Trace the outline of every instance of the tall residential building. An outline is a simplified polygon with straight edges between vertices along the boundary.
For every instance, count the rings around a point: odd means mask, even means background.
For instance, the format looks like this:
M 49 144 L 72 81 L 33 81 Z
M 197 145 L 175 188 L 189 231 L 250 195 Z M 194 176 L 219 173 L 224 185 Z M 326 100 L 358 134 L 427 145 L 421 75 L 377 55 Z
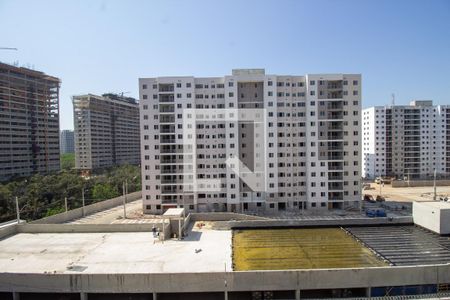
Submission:
M 73 97 L 74 119 L 75 153 L 75 167 L 78 169 L 88 171 L 101 168 L 105 168 L 117 165 L 128 164 L 138 165 L 140 161 L 139 109 L 139 103 L 133 98 L 120 96 L 113 94 L 105 94 L 102 96 L 88 94 Z
M 429 178 L 434 175 L 434 169 L 438 175 L 447 176 L 450 172 L 450 129 L 450 106 L 433 105 L 432 101 L 412 101 L 410 105 L 382 106 L 371 107 L 363 110 L 363 162 L 362 171 L 363 177 L 371 179 L 380 176 L 390 176 L 402 179 L 410 179 Z
M 141 78 L 139 82 L 140 100 L 142 188 L 144 213 L 161 213 L 167 208 L 184 206 L 188 211 L 238 211 L 320 209 L 346 208 L 359 205 L 360 195 L 360 168 L 361 155 L 360 132 L 361 78 L 360 74 L 324 74 L 300 76 L 265 75 L 264 69 L 234 70 L 231 76 L 206 78 L 174 77 Z
M 15 176 L 29 176 L 36 173 L 46 173 L 60 170 L 59 131 L 59 94 L 60 80 L 44 73 L 21 67 L 0 63 L 0 180 L 3 181 Z
M 62 130 L 60 136 L 61 154 L 70 153 L 74 153 L 74 131 L 72 130 Z

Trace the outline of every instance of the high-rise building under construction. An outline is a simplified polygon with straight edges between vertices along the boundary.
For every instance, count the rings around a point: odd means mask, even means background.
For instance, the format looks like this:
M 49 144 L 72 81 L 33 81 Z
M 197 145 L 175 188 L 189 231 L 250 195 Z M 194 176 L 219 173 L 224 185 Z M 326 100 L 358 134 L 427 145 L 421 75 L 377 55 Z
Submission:
M 31 69 L 0 63 L 0 180 L 4 181 L 17 176 L 27 176 L 37 173 L 46 173 L 60 170 L 59 131 L 59 95 L 60 79 Z
M 140 160 L 139 110 L 139 104 L 134 98 L 121 96 L 114 94 L 105 94 L 102 96 L 88 94 L 73 96 L 74 122 L 75 154 L 75 168 L 84 171 L 89 172 L 93 170 L 111 167 L 116 165 L 131 164 L 138 165 Z

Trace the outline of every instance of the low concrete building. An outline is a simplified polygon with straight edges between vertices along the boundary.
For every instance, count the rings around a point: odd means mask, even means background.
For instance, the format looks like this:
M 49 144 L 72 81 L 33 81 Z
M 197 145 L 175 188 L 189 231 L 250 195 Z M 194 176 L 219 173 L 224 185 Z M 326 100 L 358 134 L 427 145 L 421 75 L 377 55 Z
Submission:
M 151 224 L 89 225 L 59 224 L 26 224 L 10 226 L 0 231 L 0 299 L 124 299 L 131 300 L 154 299 L 278 299 L 368 297 L 419 295 L 426 297 L 442 297 L 450 295 L 450 240 L 407 224 L 383 218 L 366 221 L 376 226 L 364 226 L 364 219 L 344 221 L 349 224 L 359 224 L 359 226 L 344 225 L 338 220 L 314 220 L 314 226 L 326 225 L 342 231 L 362 243 L 368 252 L 381 253 L 378 257 L 387 261 L 391 265 L 379 267 L 345 267 L 331 268 L 319 269 L 263 270 L 235 271 L 233 265 L 232 230 L 217 230 L 200 226 L 191 226 L 184 240 L 171 239 L 163 242 L 151 236 Z M 251 221 L 233 221 L 229 220 L 234 226 L 252 227 Z M 258 220 L 253 223 L 259 226 L 272 223 L 265 220 Z M 292 221 L 284 221 L 284 226 L 292 226 Z M 193 214 L 192 220 L 196 220 L 202 214 Z M 419 244 L 421 250 L 410 251 Z M 315 239 L 319 249 L 322 241 Z M 282 220 L 271 220 L 282 224 Z
M 429 201 L 425 202 L 413 202 L 413 215 L 414 223 L 427 229 L 440 234 L 450 234 L 450 202 L 438 201 Z

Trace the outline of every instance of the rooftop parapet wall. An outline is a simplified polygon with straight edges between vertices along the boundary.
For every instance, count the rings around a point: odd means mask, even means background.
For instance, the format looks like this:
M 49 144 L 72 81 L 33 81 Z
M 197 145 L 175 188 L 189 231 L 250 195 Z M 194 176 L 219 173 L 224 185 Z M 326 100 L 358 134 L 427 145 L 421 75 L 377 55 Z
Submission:
M 0 291 L 31 292 L 52 292 L 123 293 L 149 293 L 153 292 L 164 293 L 227 291 L 251 291 L 325 289 L 394 286 L 417 285 L 446 283 L 450 282 L 450 265 L 435 265 L 431 266 L 393 267 L 338 269 L 298 270 L 286 271 L 256 271 L 234 272 L 195 273 L 129 274 L 60 274 L 0 273 Z
M 261 219 L 259 220 L 255 219 L 243 220 L 214 220 L 213 215 L 207 220 L 201 220 L 204 221 L 215 221 L 213 229 L 226 230 L 244 228 L 254 228 L 297 227 L 328 227 L 351 226 L 395 225 L 409 225 L 413 224 L 413 218 L 410 216 L 390 218 L 364 218 L 342 219 L 327 219 L 324 217 L 323 219 L 293 220 L 286 219 L 282 220 Z M 197 220 L 198 216 L 192 219 Z

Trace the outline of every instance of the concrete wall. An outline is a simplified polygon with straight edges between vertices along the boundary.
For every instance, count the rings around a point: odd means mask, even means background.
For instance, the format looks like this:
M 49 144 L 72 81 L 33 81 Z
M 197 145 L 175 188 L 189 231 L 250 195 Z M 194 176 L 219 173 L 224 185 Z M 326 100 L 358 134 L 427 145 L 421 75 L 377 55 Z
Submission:
M 104 292 L 123 293 L 145 293 L 149 292 L 168 293 L 216 291 L 267 291 L 348 288 L 369 287 L 400 286 L 406 285 L 450 283 L 450 264 L 444 265 L 401 267 L 368 268 L 312 270 L 260 271 L 234 272 L 159 274 L 34 274 L 24 273 L 18 274 L 0 273 L 0 291 L 29 292 L 75 292 L 100 293 Z
M 79 218 L 83 217 L 83 208 L 77 208 L 66 212 L 54 215 L 40 219 L 30 222 L 32 224 L 59 224 L 63 223 Z M 123 196 L 114 198 L 89 205 L 85 206 L 84 209 L 85 215 L 89 215 L 97 212 L 112 208 L 123 204 Z M 141 191 L 127 194 L 127 203 L 137 200 L 141 198 Z
M 211 212 L 212 213 L 190 213 L 192 222 L 193 221 L 220 221 L 241 220 L 268 220 L 268 218 L 242 214 L 236 213 L 219 212 L 215 213 Z
M 151 232 L 153 226 L 161 230 L 163 229 L 162 221 L 157 223 L 133 224 L 22 224 L 17 226 L 17 232 L 20 233 L 86 233 L 109 232 Z M 170 226 L 168 221 L 166 219 L 164 227 L 167 238 L 170 234 Z
M 403 181 L 392 181 L 392 187 L 416 187 L 429 186 L 433 186 L 434 184 L 433 180 L 415 180 L 413 181 Z M 450 186 L 450 180 L 436 180 L 436 185 L 439 186 Z
M 440 217 L 441 221 L 440 233 L 443 234 L 450 234 L 450 209 L 446 209 L 448 210 L 442 210 L 441 213 Z
M 216 221 L 214 229 L 218 230 L 222 229 L 224 230 L 240 228 L 256 228 L 279 227 L 318 227 L 325 226 L 323 227 L 336 226 L 353 226 L 362 225 L 366 226 L 375 225 L 383 225 L 406 224 L 413 224 L 413 217 L 398 217 L 396 218 L 369 218 L 351 219 L 307 220 L 253 220 L 249 221 L 245 220 L 233 221 Z
M 437 233 L 440 233 L 440 213 L 439 208 L 428 205 L 427 203 L 413 202 L 413 217 L 414 223 L 420 226 Z
M 7 226 L 0 229 L 0 240 L 9 236 L 16 234 L 18 231 L 18 225 L 16 224 L 8 226 Z

